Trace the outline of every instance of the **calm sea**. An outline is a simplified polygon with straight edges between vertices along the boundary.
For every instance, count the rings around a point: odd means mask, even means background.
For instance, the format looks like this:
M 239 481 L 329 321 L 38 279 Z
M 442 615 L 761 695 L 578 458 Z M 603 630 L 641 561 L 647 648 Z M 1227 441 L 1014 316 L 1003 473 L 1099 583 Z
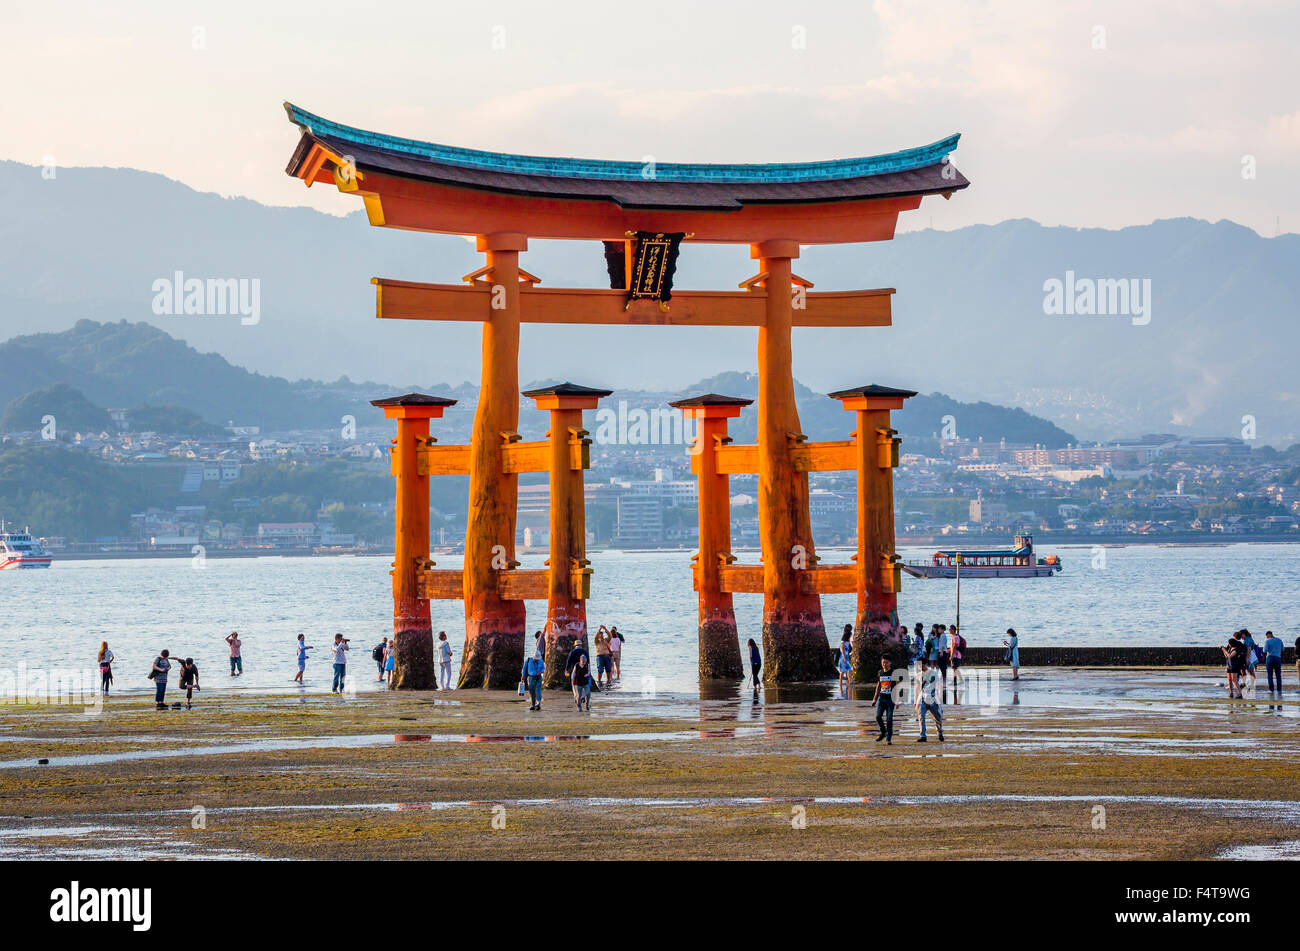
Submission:
M 151 690 L 145 675 L 159 649 L 195 658 L 208 689 L 230 687 L 225 634 L 238 629 L 243 640 L 244 674 L 237 682 L 239 689 L 288 689 L 295 669 L 294 643 L 300 632 L 317 648 L 306 674 L 311 690 L 329 689 L 330 666 L 324 649 L 337 631 L 353 639 L 353 672 L 359 688 L 372 688 L 375 672 L 369 650 L 386 632 L 391 615 L 389 557 L 209 559 L 199 569 L 188 559 L 89 561 L 57 560 L 50 570 L 0 572 L 0 669 L 92 668 L 99 642 L 107 639 L 117 656 L 116 690 Z M 962 580 L 962 629 L 972 645 L 999 645 L 1006 627 L 1015 626 L 1024 646 L 1054 644 L 1219 644 L 1237 627 L 1279 632 L 1288 644 L 1295 640 L 1300 594 L 1300 545 L 1239 544 L 1213 547 L 1114 546 L 1103 549 L 1042 547 L 1039 554 L 1060 554 L 1066 569 L 1054 578 Z M 588 621 L 617 625 L 626 635 L 624 678 L 653 670 L 659 691 L 697 691 L 695 610 L 687 551 L 670 552 L 597 552 L 590 555 L 595 571 Z M 955 583 L 950 580 L 904 580 L 899 618 L 909 624 L 954 621 Z M 433 602 L 433 628 L 447 630 L 459 666 L 464 622 L 460 602 Z M 760 634 L 761 596 L 735 597 L 742 639 Z M 824 597 L 826 627 L 832 632 L 853 619 L 852 595 Z M 545 602 L 528 602 L 530 631 L 544 622 Z M 902 549 L 904 559 L 923 559 L 930 549 Z M 525 556 L 524 567 L 541 567 L 542 556 Z M 456 567 L 457 558 L 439 555 L 439 567 Z M 826 561 L 846 561 L 847 555 L 823 551 Z

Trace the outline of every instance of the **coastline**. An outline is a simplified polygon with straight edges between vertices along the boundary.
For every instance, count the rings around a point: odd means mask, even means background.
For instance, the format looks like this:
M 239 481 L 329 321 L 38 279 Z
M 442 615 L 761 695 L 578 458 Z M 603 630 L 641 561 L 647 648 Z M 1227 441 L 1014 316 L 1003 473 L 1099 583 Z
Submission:
M 1209 548 L 1245 544 L 1300 544 L 1300 538 L 1287 535 L 1191 535 L 1149 536 L 1139 535 L 1057 536 L 1035 535 L 1036 547 L 1073 548 L 1144 546 L 1192 548 Z M 393 557 L 394 551 L 380 549 L 340 552 L 303 549 L 250 550 L 246 549 L 206 549 L 203 556 L 208 559 L 277 557 Z M 924 536 L 897 536 L 897 547 L 923 547 L 940 544 L 959 547 L 1006 547 L 1006 535 L 928 535 Z M 188 550 L 140 552 L 78 552 L 70 554 L 52 550 L 55 562 L 146 559 L 191 559 L 196 556 Z M 694 552 L 695 546 L 645 548 L 624 548 L 593 545 L 587 550 L 591 553 L 625 553 Z M 823 551 L 853 551 L 849 545 L 829 544 L 818 547 Z M 756 554 L 761 551 L 757 547 L 734 546 L 732 552 L 738 554 Z
M 530 858 L 543 840 L 550 855 L 594 858 L 713 859 L 793 858 L 1205 859 L 1248 845 L 1256 857 L 1274 856 L 1300 837 L 1300 803 L 1294 782 L 1300 751 L 1294 712 L 1262 698 L 1227 702 L 1209 669 L 1031 672 L 1018 687 L 1002 679 L 998 698 L 945 705 L 946 742 L 919 744 L 908 702 L 900 705 L 894 745 L 877 744 L 873 709 L 861 690 L 842 700 L 797 692 L 725 690 L 714 697 L 648 696 L 620 687 L 597 696 L 591 714 L 577 712 L 567 691 L 548 691 L 539 715 L 507 691 L 381 692 L 352 695 L 199 693 L 193 710 L 154 712 L 147 696 L 114 696 L 97 717 L 70 706 L 0 706 L 0 814 L 0 857 L 355 859 Z

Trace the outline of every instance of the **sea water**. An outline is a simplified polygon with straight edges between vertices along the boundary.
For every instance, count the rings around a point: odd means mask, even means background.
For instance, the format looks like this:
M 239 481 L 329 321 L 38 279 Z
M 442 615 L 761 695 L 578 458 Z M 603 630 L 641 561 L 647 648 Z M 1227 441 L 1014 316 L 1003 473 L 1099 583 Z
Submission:
M 0 669 L 94 669 L 98 645 L 106 639 L 116 655 L 114 691 L 152 691 L 146 675 L 159 650 L 196 660 L 205 689 L 294 689 L 296 636 L 315 646 L 307 666 L 307 690 L 328 690 L 332 672 L 328 647 L 337 631 L 351 639 L 349 675 L 360 691 L 379 687 L 370 649 L 391 631 L 390 556 L 171 559 L 57 560 L 49 570 L 0 571 Z M 1300 633 L 1300 545 L 1238 544 L 1197 547 L 1140 544 L 1105 548 L 1041 546 L 1038 554 L 1059 554 L 1065 571 L 1048 579 L 962 579 L 961 627 L 971 646 L 1000 645 L 1007 626 L 1016 628 L 1022 645 L 1219 645 L 1236 629 L 1274 630 L 1290 645 Z M 625 635 L 623 683 L 635 687 L 650 676 L 657 691 L 697 692 L 696 596 L 691 584 L 690 550 L 646 552 L 592 551 L 594 573 L 588 625 L 617 625 Z M 919 580 L 904 576 L 898 616 L 908 625 L 954 622 L 957 584 L 950 579 Z M 454 648 L 453 671 L 459 667 L 464 635 L 462 605 L 454 600 L 431 605 L 433 630 L 445 630 Z M 735 596 L 740 638 L 761 641 L 761 595 Z M 854 595 L 824 596 L 823 614 L 830 639 L 854 618 Z M 238 630 L 243 644 L 243 675 L 231 679 L 225 635 Z M 544 625 L 545 602 L 527 603 L 529 633 Z M 848 562 L 848 551 L 818 550 L 825 563 Z M 925 559 L 931 548 L 900 549 L 905 560 Z M 522 557 L 526 568 L 542 568 L 543 554 Z M 438 556 L 439 568 L 459 567 L 458 557 Z M 741 562 L 757 561 L 756 553 L 740 553 Z

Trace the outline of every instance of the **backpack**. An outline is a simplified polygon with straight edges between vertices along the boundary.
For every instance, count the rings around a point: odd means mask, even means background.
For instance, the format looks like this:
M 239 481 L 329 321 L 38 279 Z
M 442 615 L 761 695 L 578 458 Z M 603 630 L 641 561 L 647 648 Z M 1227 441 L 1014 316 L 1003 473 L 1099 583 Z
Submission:
M 384 660 L 384 654 L 385 648 L 383 643 L 376 645 L 372 651 L 372 659 L 377 662 Z
M 926 640 L 923 650 L 924 656 L 928 658 L 932 656 L 935 644 L 935 639 L 932 637 Z

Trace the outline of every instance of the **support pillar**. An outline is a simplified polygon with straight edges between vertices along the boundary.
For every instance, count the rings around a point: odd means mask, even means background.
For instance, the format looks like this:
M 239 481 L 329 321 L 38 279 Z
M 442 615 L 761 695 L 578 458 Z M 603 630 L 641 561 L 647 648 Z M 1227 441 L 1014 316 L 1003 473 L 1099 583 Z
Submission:
M 698 481 L 699 544 L 694 567 L 695 587 L 698 593 L 699 676 L 701 680 L 743 680 L 744 670 L 731 592 L 721 590 L 719 568 L 734 559 L 731 553 L 729 477 L 718 471 L 716 447 L 730 442 L 727 419 L 739 416 L 742 407 L 752 404 L 753 400 L 707 394 L 669 404 L 681 411 L 684 418 L 697 420 L 697 433 L 691 450 L 692 462 Z
M 599 399 L 613 392 L 564 383 L 558 386 L 525 392 L 525 396 L 536 400 L 538 409 L 550 411 L 550 427 L 547 434 L 549 453 L 549 540 L 547 617 L 544 633 L 546 644 L 544 685 L 549 688 L 565 686 L 564 661 L 576 643 L 588 641 L 585 602 L 589 598 L 591 569 L 585 555 L 585 515 L 584 470 L 590 466 L 590 440 L 583 426 L 583 409 L 595 409 Z
M 765 323 L 758 330 L 758 369 L 759 523 L 764 575 L 763 672 L 765 683 L 815 680 L 831 675 L 833 668 L 818 595 L 802 592 L 797 570 L 816 563 L 810 520 L 808 475 L 794 470 L 790 448 L 803 438 L 796 406 L 792 368 L 791 337 L 793 310 L 791 260 L 799 256 L 798 242 L 790 240 L 770 240 L 751 246 L 751 257 L 759 260 L 766 296 Z
M 514 561 L 517 502 L 517 474 L 504 472 L 503 445 L 517 430 L 519 405 L 518 364 L 520 312 L 518 255 L 527 248 L 527 238 L 516 233 L 495 233 L 477 237 L 477 249 L 486 253 L 491 308 L 483 324 L 481 385 L 471 439 L 470 481 L 463 589 L 466 617 L 466 637 L 457 687 L 513 688 L 518 682 L 524 654 L 525 603 L 499 597 L 496 577 Z
M 916 392 L 874 385 L 830 394 L 843 402 L 844 409 L 856 412 L 857 510 L 857 613 L 851 660 L 853 682 L 866 683 L 874 680 L 882 656 L 889 656 L 897 668 L 906 666 L 909 651 L 895 632 L 898 625 L 897 602 L 901 574 L 895 549 L 893 470 L 898 464 L 899 440 L 890 420 L 890 410 L 903 408 L 905 398 L 916 396 Z
M 372 401 L 372 405 L 383 408 L 386 417 L 397 421 L 397 433 L 391 452 L 393 473 L 396 479 L 395 554 L 391 575 L 393 594 L 393 639 L 396 643 L 395 664 L 389 689 L 436 689 L 437 681 L 428 600 L 421 596 L 419 572 L 429 561 L 429 478 L 420 472 L 418 450 L 433 441 L 429 434 L 429 419 L 441 417 L 447 406 L 455 405 L 455 400 L 417 394 Z

